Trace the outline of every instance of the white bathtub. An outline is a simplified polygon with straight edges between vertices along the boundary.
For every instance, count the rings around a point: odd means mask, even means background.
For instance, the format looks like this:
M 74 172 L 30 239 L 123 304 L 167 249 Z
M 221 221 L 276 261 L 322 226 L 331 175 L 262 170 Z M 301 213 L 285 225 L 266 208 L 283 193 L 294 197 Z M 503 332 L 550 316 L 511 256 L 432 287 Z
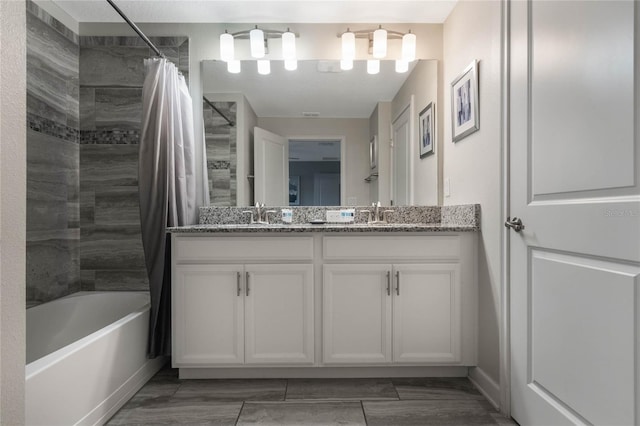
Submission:
M 151 377 L 160 369 L 166 360 L 162 357 L 152 360 L 146 359 L 146 351 L 149 317 L 149 294 L 142 292 L 80 292 L 27 310 L 26 418 L 27 425 L 44 425 L 103 424 Z

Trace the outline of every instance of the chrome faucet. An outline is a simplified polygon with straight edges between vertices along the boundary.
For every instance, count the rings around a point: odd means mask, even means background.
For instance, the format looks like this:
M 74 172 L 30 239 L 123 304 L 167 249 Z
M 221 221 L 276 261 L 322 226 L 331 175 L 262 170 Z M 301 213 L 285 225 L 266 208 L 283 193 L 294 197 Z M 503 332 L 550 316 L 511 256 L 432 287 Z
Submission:
M 372 203 L 372 210 L 362 210 L 363 213 L 368 213 L 368 224 L 384 224 L 388 223 L 387 218 L 387 213 L 393 213 L 393 210 L 386 210 L 382 211 L 382 219 L 380 213 L 380 209 L 381 205 L 380 200 L 376 202 Z
M 256 202 L 255 207 L 255 220 L 254 217 L 254 212 L 249 210 L 241 212 L 246 214 L 247 213 L 251 215 L 250 220 L 250 224 L 269 224 L 268 217 L 268 213 L 277 213 L 277 210 L 269 210 L 263 211 L 265 204 L 263 203 Z

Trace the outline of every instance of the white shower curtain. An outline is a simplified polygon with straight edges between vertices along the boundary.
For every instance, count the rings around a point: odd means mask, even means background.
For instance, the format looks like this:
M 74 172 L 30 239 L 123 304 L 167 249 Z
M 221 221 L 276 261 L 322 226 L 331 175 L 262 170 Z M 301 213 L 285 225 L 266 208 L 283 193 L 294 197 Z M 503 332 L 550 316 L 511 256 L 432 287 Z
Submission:
M 144 61 L 146 75 L 143 88 L 143 107 L 142 128 L 139 149 L 139 191 L 142 237 L 151 295 L 151 310 L 148 349 L 149 358 L 171 353 L 170 269 L 170 241 L 165 231 L 165 227 L 195 224 L 197 219 L 193 116 L 192 101 L 184 78 L 173 63 L 161 58 L 151 58 Z

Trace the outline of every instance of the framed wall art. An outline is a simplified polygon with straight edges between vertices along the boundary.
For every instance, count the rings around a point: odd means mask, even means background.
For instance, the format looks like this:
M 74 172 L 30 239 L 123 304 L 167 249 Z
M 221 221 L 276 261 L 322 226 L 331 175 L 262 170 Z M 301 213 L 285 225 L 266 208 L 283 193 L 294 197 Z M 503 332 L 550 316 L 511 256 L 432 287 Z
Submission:
M 419 148 L 420 158 L 423 158 L 435 152 L 436 139 L 435 138 L 435 104 L 431 101 L 419 114 Z
M 451 84 L 451 107 L 452 137 L 454 143 L 473 133 L 479 130 L 479 108 L 478 77 L 478 64 L 475 59 L 464 71 L 461 75 L 456 78 Z

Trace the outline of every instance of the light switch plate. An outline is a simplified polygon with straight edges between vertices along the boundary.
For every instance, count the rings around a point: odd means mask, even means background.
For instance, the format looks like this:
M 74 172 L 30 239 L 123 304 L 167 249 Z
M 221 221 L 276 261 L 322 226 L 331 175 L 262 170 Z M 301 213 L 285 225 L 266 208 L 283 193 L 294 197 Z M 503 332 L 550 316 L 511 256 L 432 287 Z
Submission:
M 450 178 L 445 178 L 444 181 L 444 196 L 446 197 L 450 197 Z

